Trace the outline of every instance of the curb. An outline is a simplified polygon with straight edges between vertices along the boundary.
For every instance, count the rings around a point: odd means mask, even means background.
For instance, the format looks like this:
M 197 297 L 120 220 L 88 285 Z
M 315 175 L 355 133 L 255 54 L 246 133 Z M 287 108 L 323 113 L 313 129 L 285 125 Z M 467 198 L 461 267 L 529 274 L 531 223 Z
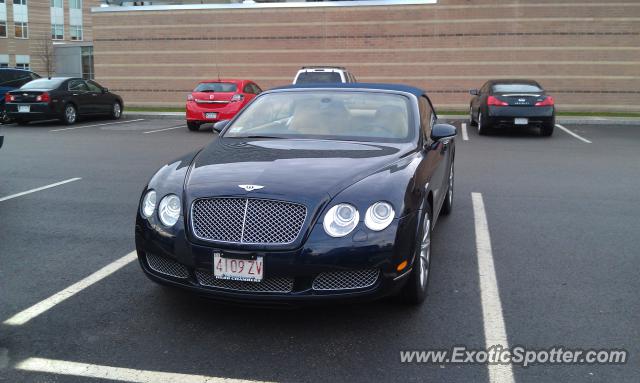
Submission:
M 135 119 L 137 118 L 158 119 L 182 119 L 182 120 L 186 119 L 185 113 L 181 112 L 125 112 L 123 113 L 123 117 Z
M 640 126 L 640 118 L 612 117 L 556 117 L 556 124 L 583 125 L 617 125 Z M 464 115 L 444 115 L 439 119 L 446 121 L 451 121 L 468 120 L 468 116 Z

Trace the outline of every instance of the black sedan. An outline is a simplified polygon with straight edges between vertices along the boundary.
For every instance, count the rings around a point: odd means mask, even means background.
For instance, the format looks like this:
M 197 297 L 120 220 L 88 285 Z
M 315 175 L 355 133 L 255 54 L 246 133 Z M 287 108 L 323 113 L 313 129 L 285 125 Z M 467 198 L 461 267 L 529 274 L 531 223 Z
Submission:
M 407 302 L 420 303 L 425 298 L 431 261 L 431 235 L 438 217 L 451 212 L 453 199 L 455 143 L 456 127 L 438 123 L 430 101 L 423 90 L 405 86 L 357 83 L 353 84 L 296 85 L 262 93 L 232 120 L 219 122 L 213 127 L 221 133 L 204 149 L 167 164 L 154 175 L 142 192 L 135 228 L 136 248 L 142 270 L 153 281 L 190 290 L 220 300 L 281 303 L 320 302 L 331 300 L 372 299 L 395 294 Z
M 554 101 L 537 82 L 530 80 L 492 80 L 487 82 L 479 89 L 470 89 L 470 94 L 474 96 L 470 104 L 470 123 L 477 126 L 479 134 L 483 135 L 489 133 L 495 129 L 513 127 L 530 127 L 539 128 L 542 136 L 552 136 L 555 124 L 555 112 Z
M 40 120 L 59 119 L 68 124 L 74 124 L 79 116 L 104 115 L 117 120 L 121 117 L 124 105 L 122 98 L 93 81 L 79 78 L 63 78 L 55 77 L 37 79 L 23 85 L 20 89 L 8 92 L 5 96 L 6 106 L 8 116 L 19 124 L 25 124 L 31 121 Z

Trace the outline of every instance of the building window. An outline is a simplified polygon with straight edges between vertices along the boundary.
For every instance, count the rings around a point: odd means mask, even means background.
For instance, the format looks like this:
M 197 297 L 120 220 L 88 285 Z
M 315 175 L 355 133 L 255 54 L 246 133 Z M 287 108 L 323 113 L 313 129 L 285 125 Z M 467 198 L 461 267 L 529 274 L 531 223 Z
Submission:
M 82 69 L 82 77 L 85 79 L 94 79 L 94 68 L 93 51 L 93 47 L 81 47 Z
M 0 20 L 0 37 L 2 37 L 6 38 L 7 36 L 7 25 L 6 20 Z
M 28 55 L 16 55 L 16 68 L 21 69 L 29 70 L 30 68 L 30 56 Z
M 9 64 L 9 55 L 7 54 L 0 54 L 0 68 L 8 68 Z
M 14 5 L 27 5 L 27 0 L 14 0 Z
M 70 28 L 70 34 L 71 40 L 83 40 L 83 27 L 80 25 L 71 25 Z
M 62 24 L 52 24 L 51 28 L 52 38 L 54 40 L 63 40 L 64 38 L 64 25 Z
M 72 9 L 82 9 L 82 0 L 69 0 L 69 8 Z
M 18 38 L 24 38 L 24 39 L 28 38 L 28 22 L 15 22 L 15 37 Z
M 53 8 L 62 8 L 63 6 L 63 0 L 51 0 L 50 2 L 50 6 Z

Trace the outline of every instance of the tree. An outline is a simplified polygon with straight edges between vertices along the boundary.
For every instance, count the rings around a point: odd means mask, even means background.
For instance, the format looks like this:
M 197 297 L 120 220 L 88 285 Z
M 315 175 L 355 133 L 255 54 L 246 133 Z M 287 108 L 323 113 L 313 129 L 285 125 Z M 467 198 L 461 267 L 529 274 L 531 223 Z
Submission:
M 48 78 L 49 77 L 53 76 L 55 71 L 55 53 L 51 37 L 48 33 L 42 34 L 42 38 L 38 40 L 38 44 L 37 57 L 41 62 L 45 70 Z

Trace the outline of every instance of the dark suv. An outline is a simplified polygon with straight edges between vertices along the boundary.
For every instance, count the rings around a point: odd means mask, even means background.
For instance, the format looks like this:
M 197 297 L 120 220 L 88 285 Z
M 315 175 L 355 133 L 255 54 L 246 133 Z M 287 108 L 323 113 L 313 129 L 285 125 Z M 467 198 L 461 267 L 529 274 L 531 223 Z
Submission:
M 4 123 L 8 122 L 8 118 L 6 112 L 4 95 L 10 91 L 19 88 L 23 85 L 35 79 L 40 78 L 38 74 L 27 70 L 8 68 L 0 68 L 0 122 Z

